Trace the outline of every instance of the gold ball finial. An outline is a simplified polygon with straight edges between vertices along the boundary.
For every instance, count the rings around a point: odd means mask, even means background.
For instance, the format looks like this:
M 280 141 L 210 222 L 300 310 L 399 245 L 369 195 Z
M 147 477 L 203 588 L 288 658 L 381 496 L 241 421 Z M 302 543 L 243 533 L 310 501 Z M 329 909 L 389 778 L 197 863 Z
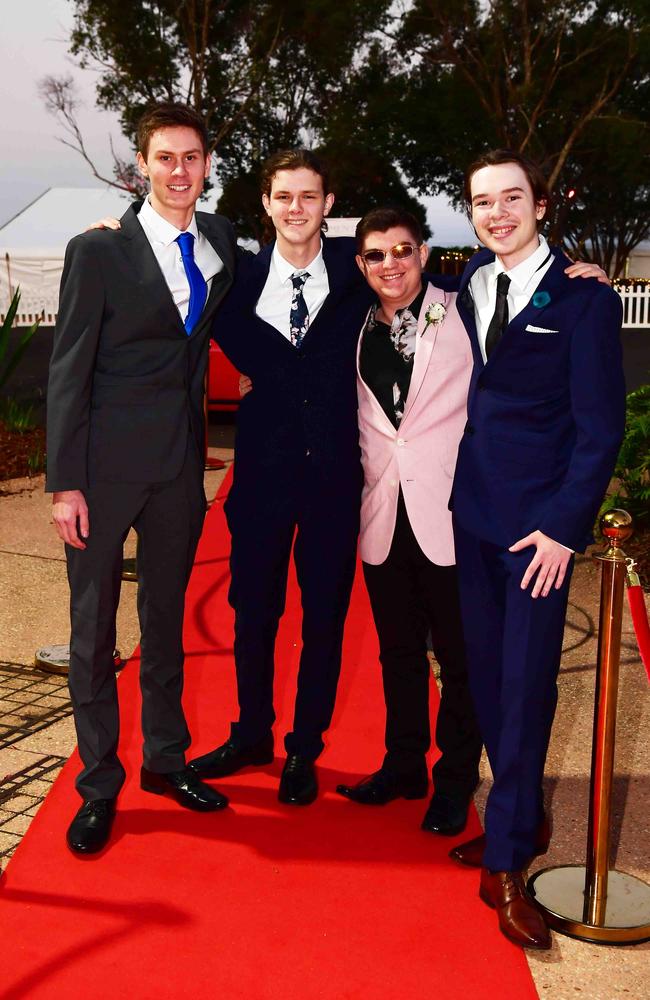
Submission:
M 620 509 L 611 509 L 602 516 L 600 520 L 600 529 L 603 535 L 610 543 L 613 547 L 617 547 L 630 538 L 633 533 L 633 520 L 631 516 L 627 511 Z

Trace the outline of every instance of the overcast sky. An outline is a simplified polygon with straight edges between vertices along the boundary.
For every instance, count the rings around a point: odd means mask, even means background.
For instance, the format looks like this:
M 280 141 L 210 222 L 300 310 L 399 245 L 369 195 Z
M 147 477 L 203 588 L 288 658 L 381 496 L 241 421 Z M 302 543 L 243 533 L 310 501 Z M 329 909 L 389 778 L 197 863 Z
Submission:
M 2 4 L 3 21 L 0 36 L 0 94 L 3 131 L 0 164 L 0 225 L 12 217 L 49 187 L 60 186 L 96 187 L 98 182 L 80 156 L 56 140 L 60 131 L 53 117 L 46 112 L 38 93 L 38 82 L 46 75 L 72 74 L 85 105 L 78 115 L 88 150 L 101 170 L 110 177 L 112 164 L 107 138 L 111 134 L 117 150 L 123 155 L 129 155 L 129 145 L 122 136 L 115 116 L 97 109 L 94 104 L 95 72 L 76 68 L 68 54 L 68 38 L 72 22 L 72 5 L 66 0 L 5 0 Z M 429 223 L 434 232 L 434 242 L 444 245 L 474 243 L 475 239 L 464 217 L 452 211 L 444 199 L 428 199 Z

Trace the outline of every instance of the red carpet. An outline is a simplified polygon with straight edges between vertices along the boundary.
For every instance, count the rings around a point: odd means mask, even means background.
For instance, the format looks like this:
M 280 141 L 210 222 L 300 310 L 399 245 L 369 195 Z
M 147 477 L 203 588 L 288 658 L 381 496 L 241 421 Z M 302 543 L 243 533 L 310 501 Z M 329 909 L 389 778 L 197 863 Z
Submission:
M 364 809 L 334 795 L 336 782 L 353 779 L 377 767 L 382 757 L 383 715 L 376 642 L 360 573 L 347 629 L 340 697 L 326 750 L 318 763 L 322 793 L 315 804 L 306 808 L 280 806 L 275 793 L 282 764 L 282 738 L 291 717 L 299 639 L 299 602 L 294 581 L 278 640 L 278 756 L 272 768 L 231 777 L 216 784 L 230 795 L 231 807 L 222 814 L 197 815 L 138 789 L 140 753 L 136 657 L 126 666 L 120 681 L 123 731 L 121 752 L 128 771 L 111 846 L 103 855 L 81 861 L 63 846 L 66 827 L 79 802 L 72 786 L 79 763 L 74 756 L 54 786 L 1 881 L 0 994 L 3 1000 L 67 998 L 162 1000 L 217 998 L 246 1000 L 526 1000 L 537 996 L 523 953 L 500 936 L 494 915 L 477 899 L 477 873 L 456 868 L 446 857 L 452 842 L 421 833 L 418 825 L 427 803 L 397 801 L 381 809 Z M 188 603 L 186 706 L 194 738 L 193 753 L 202 753 L 224 739 L 236 705 L 231 645 L 232 616 L 226 602 L 228 537 L 219 500 L 210 513 L 190 587 Z

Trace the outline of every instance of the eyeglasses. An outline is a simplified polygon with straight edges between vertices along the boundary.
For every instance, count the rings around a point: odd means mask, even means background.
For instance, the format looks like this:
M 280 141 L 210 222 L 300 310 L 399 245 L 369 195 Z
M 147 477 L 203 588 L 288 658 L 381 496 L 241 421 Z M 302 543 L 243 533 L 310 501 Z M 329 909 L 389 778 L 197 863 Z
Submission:
M 401 261 L 409 259 L 419 247 L 418 245 L 407 243 L 399 243 L 392 247 L 386 251 L 378 249 L 372 249 L 365 252 L 360 255 L 367 265 L 371 266 L 376 265 L 383 264 L 388 254 L 395 260 Z

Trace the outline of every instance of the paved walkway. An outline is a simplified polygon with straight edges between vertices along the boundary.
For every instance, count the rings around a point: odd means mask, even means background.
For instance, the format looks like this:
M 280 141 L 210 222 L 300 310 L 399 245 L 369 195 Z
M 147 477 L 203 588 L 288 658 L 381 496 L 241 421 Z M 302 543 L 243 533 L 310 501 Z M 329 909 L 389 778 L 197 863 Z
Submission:
M 41 478 L 13 482 L 11 495 L 0 498 L 0 867 L 5 865 L 75 743 L 65 679 L 33 670 L 34 651 L 42 645 L 68 642 L 68 596 L 63 553 L 49 520 L 50 498 L 43 495 Z M 551 850 L 542 865 L 583 861 L 585 849 L 599 582 L 597 567 L 588 559 L 579 558 L 573 580 L 560 685 L 560 701 L 547 768 L 547 795 L 552 801 L 555 829 Z M 649 771 L 650 689 L 637 654 L 627 608 L 624 621 L 614 804 L 613 854 L 616 867 L 650 880 L 650 775 Z M 618 949 L 591 946 L 556 934 L 551 952 L 528 955 L 539 994 L 554 1000 L 575 1000 L 576 994 L 591 1000 L 640 1000 L 647 995 L 650 944 Z M 138 640 L 134 585 L 125 583 L 118 618 L 118 645 L 124 655 L 130 655 Z M 206 490 L 209 500 L 215 495 L 223 473 L 206 473 Z M 487 767 L 477 800 L 481 809 L 490 783 Z M 233 451 L 223 447 L 211 453 L 230 461 Z M 126 554 L 134 550 L 129 538 Z

